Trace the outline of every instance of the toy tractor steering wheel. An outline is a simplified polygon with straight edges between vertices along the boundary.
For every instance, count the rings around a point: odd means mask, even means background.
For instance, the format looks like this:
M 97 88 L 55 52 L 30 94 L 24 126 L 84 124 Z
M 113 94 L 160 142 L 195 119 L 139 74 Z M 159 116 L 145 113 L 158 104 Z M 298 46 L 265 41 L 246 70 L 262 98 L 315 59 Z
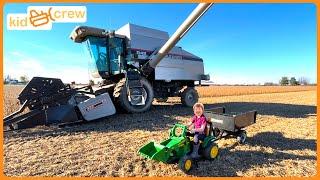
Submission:
M 187 126 L 180 124 L 175 124 L 173 128 L 171 129 L 170 133 L 170 137 L 186 137 L 187 130 Z

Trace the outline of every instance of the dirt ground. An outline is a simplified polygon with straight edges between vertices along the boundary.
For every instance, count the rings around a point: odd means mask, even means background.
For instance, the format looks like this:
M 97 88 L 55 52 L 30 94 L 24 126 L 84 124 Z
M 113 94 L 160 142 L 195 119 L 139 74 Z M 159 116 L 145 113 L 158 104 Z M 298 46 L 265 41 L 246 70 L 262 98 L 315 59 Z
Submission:
M 188 176 L 178 169 L 177 164 L 165 164 L 142 158 L 137 154 L 137 150 L 143 145 L 151 140 L 159 142 L 167 138 L 169 129 L 176 123 L 186 123 L 192 115 L 192 109 L 184 107 L 178 103 L 178 99 L 170 99 L 168 103 L 154 103 L 151 111 L 141 114 L 119 114 L 100 121 L 76 126 L 60 128 L 56 127 L 40 127 L 12 132 L 5 132 L 4 137 L 4 173 L 8 176 Z M 220 150 L 218 158 L 212 161 L 204 160 L 199 161 L 189 176 L 312 176 L 316 174 L 316 124 L 316 91 L 294 92 L 205 98 L 201 98 L 200 102 L 204 103 L 206 108 L 221 106 L 225 106 L 228 112 L 242 112 L 254 109 L 258 111 L 257 123 L 247 128 L 248 136 L 246 144 L 240 145 L 233 139 L 223 139 L 218 142 Z

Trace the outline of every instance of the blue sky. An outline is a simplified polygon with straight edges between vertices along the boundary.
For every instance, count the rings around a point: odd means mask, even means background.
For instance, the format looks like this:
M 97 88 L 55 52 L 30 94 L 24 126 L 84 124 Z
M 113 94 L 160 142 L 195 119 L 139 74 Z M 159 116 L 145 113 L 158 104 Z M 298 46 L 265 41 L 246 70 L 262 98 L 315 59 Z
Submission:
M 277 82 L 283 76 L 307 77 L 312 82 L 316 82 L 316 6 L 312 4 L 215 4 L 208 11 L 178 44 L 180 46 L 204 59 L 206 73 L 210 73 L 212 82 L 223 84 L 245 84 L 271 82 Z M 77 25 L 85 25 L 98 27 L 106 29 L 117 29 L 128 22 L 165 31 L 172 35 L 176 29 L 196 6 L 196 4 L 6 4 L 4 8 L 4 74 L 9 74 L 18 77 L 24 74 L 30 77 L 35 76 L 59 77 L 68 82 L 75 80 L 79 82 L 87 82 L 89 77 L 88 70 L 88 60 L 84 56 L 84 49 L 82 45 L 73 43 L 68 37 L 73 28 Z M 6 13 L 26 13 L 28 5 L 86 5 L 88 14 L 86 23 L 54 23 L 52 29 L 48 31 L 14 31 L 6 29 Z

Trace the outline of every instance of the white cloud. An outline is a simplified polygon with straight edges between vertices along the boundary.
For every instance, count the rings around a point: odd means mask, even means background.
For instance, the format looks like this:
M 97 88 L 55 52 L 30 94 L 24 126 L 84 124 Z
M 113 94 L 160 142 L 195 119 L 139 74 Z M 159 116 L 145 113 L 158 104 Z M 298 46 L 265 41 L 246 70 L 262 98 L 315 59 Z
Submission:
M 89 77 L 88 71 L 86 68 L 78 67 L 61 67 L 60 69 L 52 70 L 51 69 L 48 73 L 47 71 L 46 77 L 58 78 L 62 79 L 63 82 L 68 83 L 74 81 L 77 83 L 88 83 L 90 78 Z
M 29 77 L 37 76 L 41 74 L 45 71 L 43 67 L 40 62 L 35 59 L 23 56 L 22 54 L 12 53 L 11 54 L 15 56 L 12 58 L 4 58 L 4 75 L 10 75 L 11 77 L 18 78 L 21 76 L 26 75 Z
M 25 75 L 30 78 L 37 76 L 57 78 L 61 78 L 63 82 L 68 83 L 74 81 L 78 83 L 87 83 L 89 80 L 89 76 L 87 67 L 80 67 L 73 65 L 72 67 L 68 66 L 54 67 L 56 68 L 49 67 L 42 63 L 41 60 L 35 59 L 37 58 L 30 57 L 20 52 L 15 51 L 7 53 L 9 55 L 4 57 L 4 75 L 9 75 L 14 78 L 18 79 L 22 76 Z

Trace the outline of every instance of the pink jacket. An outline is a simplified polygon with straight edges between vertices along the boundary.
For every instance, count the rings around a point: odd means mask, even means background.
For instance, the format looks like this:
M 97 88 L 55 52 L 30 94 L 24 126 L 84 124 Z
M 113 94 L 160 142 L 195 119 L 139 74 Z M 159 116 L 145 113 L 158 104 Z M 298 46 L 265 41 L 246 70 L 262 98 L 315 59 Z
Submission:
M 206 117 L 203 115 L 202 115 L 198 118 L 195 114 L 192 119 L 192 123 L 194 123 L 194 128 L 197 129 L 201 128 L 201 127 L 203 124 L 205 128 L 206 124 Z M 200 133 L 204 133 L 204 128 L 203 131 L 199 132 Z

